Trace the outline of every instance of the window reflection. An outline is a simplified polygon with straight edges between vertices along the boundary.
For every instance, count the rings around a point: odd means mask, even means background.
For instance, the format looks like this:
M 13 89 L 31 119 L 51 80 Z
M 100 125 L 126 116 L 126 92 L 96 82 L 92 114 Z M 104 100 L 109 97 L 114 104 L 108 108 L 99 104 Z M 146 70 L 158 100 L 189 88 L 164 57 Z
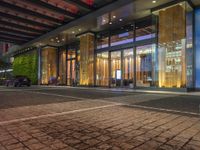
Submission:
M 104 53 L 99 53 L 97 54 L 96 63 L 96 85 L 101 86 L 108 86 L 109 82 L 109 76 L 108 65 L 109 67 L 108 59 L 109 55 L 108 57 L 108 52 L 102 52 Z
M 111 42 L 111 46 L 121 45 L 124 44 L 131 43 L 133 42 L 134 34 L 133 30 L 133 26 L 129 25 L 130 26 L 122 27 L 121 28 L 121 29 L 116 30 L 118 31 L 112 31 Z
M 191 32 L 192 34 L 192 18 L 189 18 L 189 16 L 192 11 L 191 7 L 187 7 L 189 6 L 187 2 L 181 2 L 164 9 L 160 10 L 154 12 L 154 14 L 158 16 L 159 33 L 158 37 L 159 47 L 158 53 L 159 77 L 159 87 L 163 87 L 186 88 L 187 85 L 192 87 L 193 77 L 192 79 L 193 74 L 192 72 L 193 64 L 193 59 L 192 55 L 193 51 L 192 47 L 193 47 L 192 37 Z
M 154 55 L 155 53 L 155 45 L 153 44 L 154 45 L 149 45 L 141 46 L 136 48 L 136 85 L 139 87 L 149 87 L 154 86 L 155 78 L 155 59 Z
M 124 80 L 123 82 L 124 86 L 129 86 L 133 87 L 134 71 L 134 59 L 133 50 L 132 48 L 130 49 L 124 50 L 123 53 L 123 80 Z
M 145 20 L 138 22 L 137 22 L 135 26 L 136 30 L 135 41 L 147 40 L 148 39 L 155 38 L 156 36 L 156 26 L 152 20 L 153 19 L 145 19 Z
M 109 46 L 109 34 L 107 33 L 103 34 L 98 34 L 97 37 L 97 49 L 105 48 Z
M 58 81 L 59 79 L 59 84 L 65 85 L 66 83 L 66 67 L 67 69 L 66 64 L 66 52 L 67 51 L 63 50 L 59 52 L 59 74 Z
M 76 49 L 68 49 L 67 54 L 67 85 L 75 85 L 76 79 Z
M 52 84 L 57 80 L 57 76 L 56 73 L 57 75 L 56 59 L 56 49 L 52 48 L 44 48 L 42 51 L 42 78 L 41 83 L 44 84 Z
M 122 80 L 121 73 L 121 51 L 117 51 L 115 52 L 111 52 L 111 87 L 121 86 L 121 78 Z

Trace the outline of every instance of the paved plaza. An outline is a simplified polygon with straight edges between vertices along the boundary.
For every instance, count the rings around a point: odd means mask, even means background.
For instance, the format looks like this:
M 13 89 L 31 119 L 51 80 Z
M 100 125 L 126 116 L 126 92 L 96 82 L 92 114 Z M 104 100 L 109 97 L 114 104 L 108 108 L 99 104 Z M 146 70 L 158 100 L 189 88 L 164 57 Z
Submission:
M 181 94 L 166 94 L 135 92 L 115 90 L 108 90 L 84 88 L 54 87 L 9 88 L 0 87 L 0 150 L 90 150 L 200 150 L 200 117 L 199 112 L 200 96 Z

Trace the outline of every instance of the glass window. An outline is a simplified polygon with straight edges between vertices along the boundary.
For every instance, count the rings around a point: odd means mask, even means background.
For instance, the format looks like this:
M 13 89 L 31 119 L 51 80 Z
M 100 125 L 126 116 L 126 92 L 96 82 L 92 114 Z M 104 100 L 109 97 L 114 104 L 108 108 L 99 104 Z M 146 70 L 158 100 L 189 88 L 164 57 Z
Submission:
M 67 53 L 68 53 L 68 55 L 67 59 L 75 59 L 76 57 L 76 50 L 74 49 L 69 49 Z
M 112 87 L 121 86 L 122 73 L 121 66 L 121 51 L 117 51 L 115 52 L 111 52 L 111 85 Z
M 104 33 L 106 34 L 97 34 L 97 49 L 105 48 L 109 46 L 109 33 Z
M 124 50 L 123 53 L 123 80 L 124 80 L 123 82 L 124 86 L 133 86 L 134 72 L 134 59 L 133 50 L 132 48 L 130 49 Z
M 109 53 L 107 52 L 102 52 L 104 53 L 99 53 L 97 54 L 96 63 L 96 85 L 99 86 L 108 86 L 109 84 L 109 73 L 108 69 L 109 63 L 108 64 Z
M 148 87 L 155 86 L 156 84 L 156 78 L 155 57 L 155 53 L 156 47 L 154 43 L 153 45 L 149 45 L 141 46 L 136 48 L 136 85 L 139 87 Z
M 186 67 L 187 82 L 187 84 L 186 82 L 188 88 L 190 88 L 194 87 L 194 77 L 193 79 L 194 75 L 193 69 L 194 67 L 193 62 L 194 58 L 193 41 L 193 9 L 188 5 L 186 5 L 186 11 L 187 9 L 186 16 L 186 57 L 187 55 L 186 59 L 187 69 Z
M 192 20 L 189 20 L 188 7 L 188 2 L 181 2 L 166 8 L 154 12 L 154 14 L 158 16 L 159 33 L 158 38 L 159 45 L 158 56 L 159 81 L 159 87 L 165 87 L 172 88 L 170 87 L 179 88 L 186 88 L 188 83 L 190 87 L 193 80 L 192 75 L 193 77 L 193 52 L 192 48 L 193 44 L 192 33 Z
M 116 31 L 112 31 L 113 33 L 113 35 L 111 37 L 111 46 L 121 45 L 123 44 L 132 43 L 133 41 L 134 32 L 133 31 L 133 26 L 129 25 L 130 26 L 122 27 Z
M 64 85 L 66 84 L 66 52 L 67 51 L 63 50 L 59 52 L 59 74 L 58 81 L 59 79 L 59 84 Z
M 76 79 L 76 68 L 75 63 L 76 63 L 75 59 L 69 59 L 71 60 L 67 60 L 67 85 L 75 85 Z
M 146 19 L 146 20 L 138 22 L 137 22 L 135 26 L 136 30 L 135 33 L 136 31 L 135 35 L 136 33 L 135 41 L 147 40 L 148 39 L 155 38 L 156 36 L 156 28 L 155 23 L 154 25 L 152 19 Z
M 195 48 L 196 46 L 195 51 L 195 85 L 196 87 L 194 88 L 199 88 L 200 90 L 200 58 L 199 60 L 200 54 L 200 41 L 199 43 L 200 39 L 200 27 L 199 29 L 200 25 L 200 8 L 197 8 L 195 11 Z
M 41 83 L 44 84 L 54 84 L 57 79 L 57 72 L 56 57 L 57 59 L 56 54 L 56 49 L 52 48 L 44 48 L 42 51 L 42 74 Z

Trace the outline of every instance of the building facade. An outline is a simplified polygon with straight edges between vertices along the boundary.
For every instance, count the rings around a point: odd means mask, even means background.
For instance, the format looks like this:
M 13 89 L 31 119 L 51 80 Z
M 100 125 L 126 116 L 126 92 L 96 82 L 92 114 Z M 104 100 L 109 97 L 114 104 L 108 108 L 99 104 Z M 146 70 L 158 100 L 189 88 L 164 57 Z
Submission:
M 154 7 L 150 8 L 150 14 L 143 17 L 138 17 L 139 15 L 133 19 L 128 19 L 132 14 L 132 12 L 124 13 L 123 11 L 127 6 L 110 13 L 106 13 L 98 17 L 96 26 L 105 26 L 98 31 L 88 30 L 84 33 L 76 34 L 72 42 L 57 45 L 51 44 L 56 41 L 59 43 L 64 39 L 57 36 L 50 38 L 50 44 L 42 44 L 32 49 L 32 51 L 37 51 L 38 57 L 38 84 L 52 84 L 74 86 L 91 86 L 117 88 L 127 88 L 164 89 L 191 90 L 200 89 L 200 20 L 200 8 L 193 5 L 192 1 L 182 0 L 177 0 Z M 17 57 L 25 52 L 15 53 L 15 57 Z M 114 25 L 117 20 L 118 24 Z M 120 13 L 121 17 L 117 17 Z

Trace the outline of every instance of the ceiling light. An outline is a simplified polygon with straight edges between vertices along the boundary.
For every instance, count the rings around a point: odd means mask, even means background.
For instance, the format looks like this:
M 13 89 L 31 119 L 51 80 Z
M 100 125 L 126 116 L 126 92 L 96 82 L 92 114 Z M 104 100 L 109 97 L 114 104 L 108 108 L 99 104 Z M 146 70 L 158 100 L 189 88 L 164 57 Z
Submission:
M 58 37 L 55 38 L 58 39 Z
M 57 42 L 60 43 L 59 39 Z
M 113 18 L 115 19 L 116 17 L 114 14 Z
M 120 18 L 119 20 L 120 22 L 124 20 Z
M 63 41 L 65 41 L 64 37 L 62 40 Z
M 109 22 L 110 26 L 112 23 L 113 22 Z
M 105 18 L 104 20 L 103 18 L 103 22 L 106 22 Z
M 75 31 L 72 31 L 72 34 L 75 34 Z
M 156 0 L 153 0 L 152 3 L 156 3 Z
M 79 29 L 79 31 L 82 31 L 82 29 Z
M 55 39 L 51 39 L 52 43 L 54 40 Z

